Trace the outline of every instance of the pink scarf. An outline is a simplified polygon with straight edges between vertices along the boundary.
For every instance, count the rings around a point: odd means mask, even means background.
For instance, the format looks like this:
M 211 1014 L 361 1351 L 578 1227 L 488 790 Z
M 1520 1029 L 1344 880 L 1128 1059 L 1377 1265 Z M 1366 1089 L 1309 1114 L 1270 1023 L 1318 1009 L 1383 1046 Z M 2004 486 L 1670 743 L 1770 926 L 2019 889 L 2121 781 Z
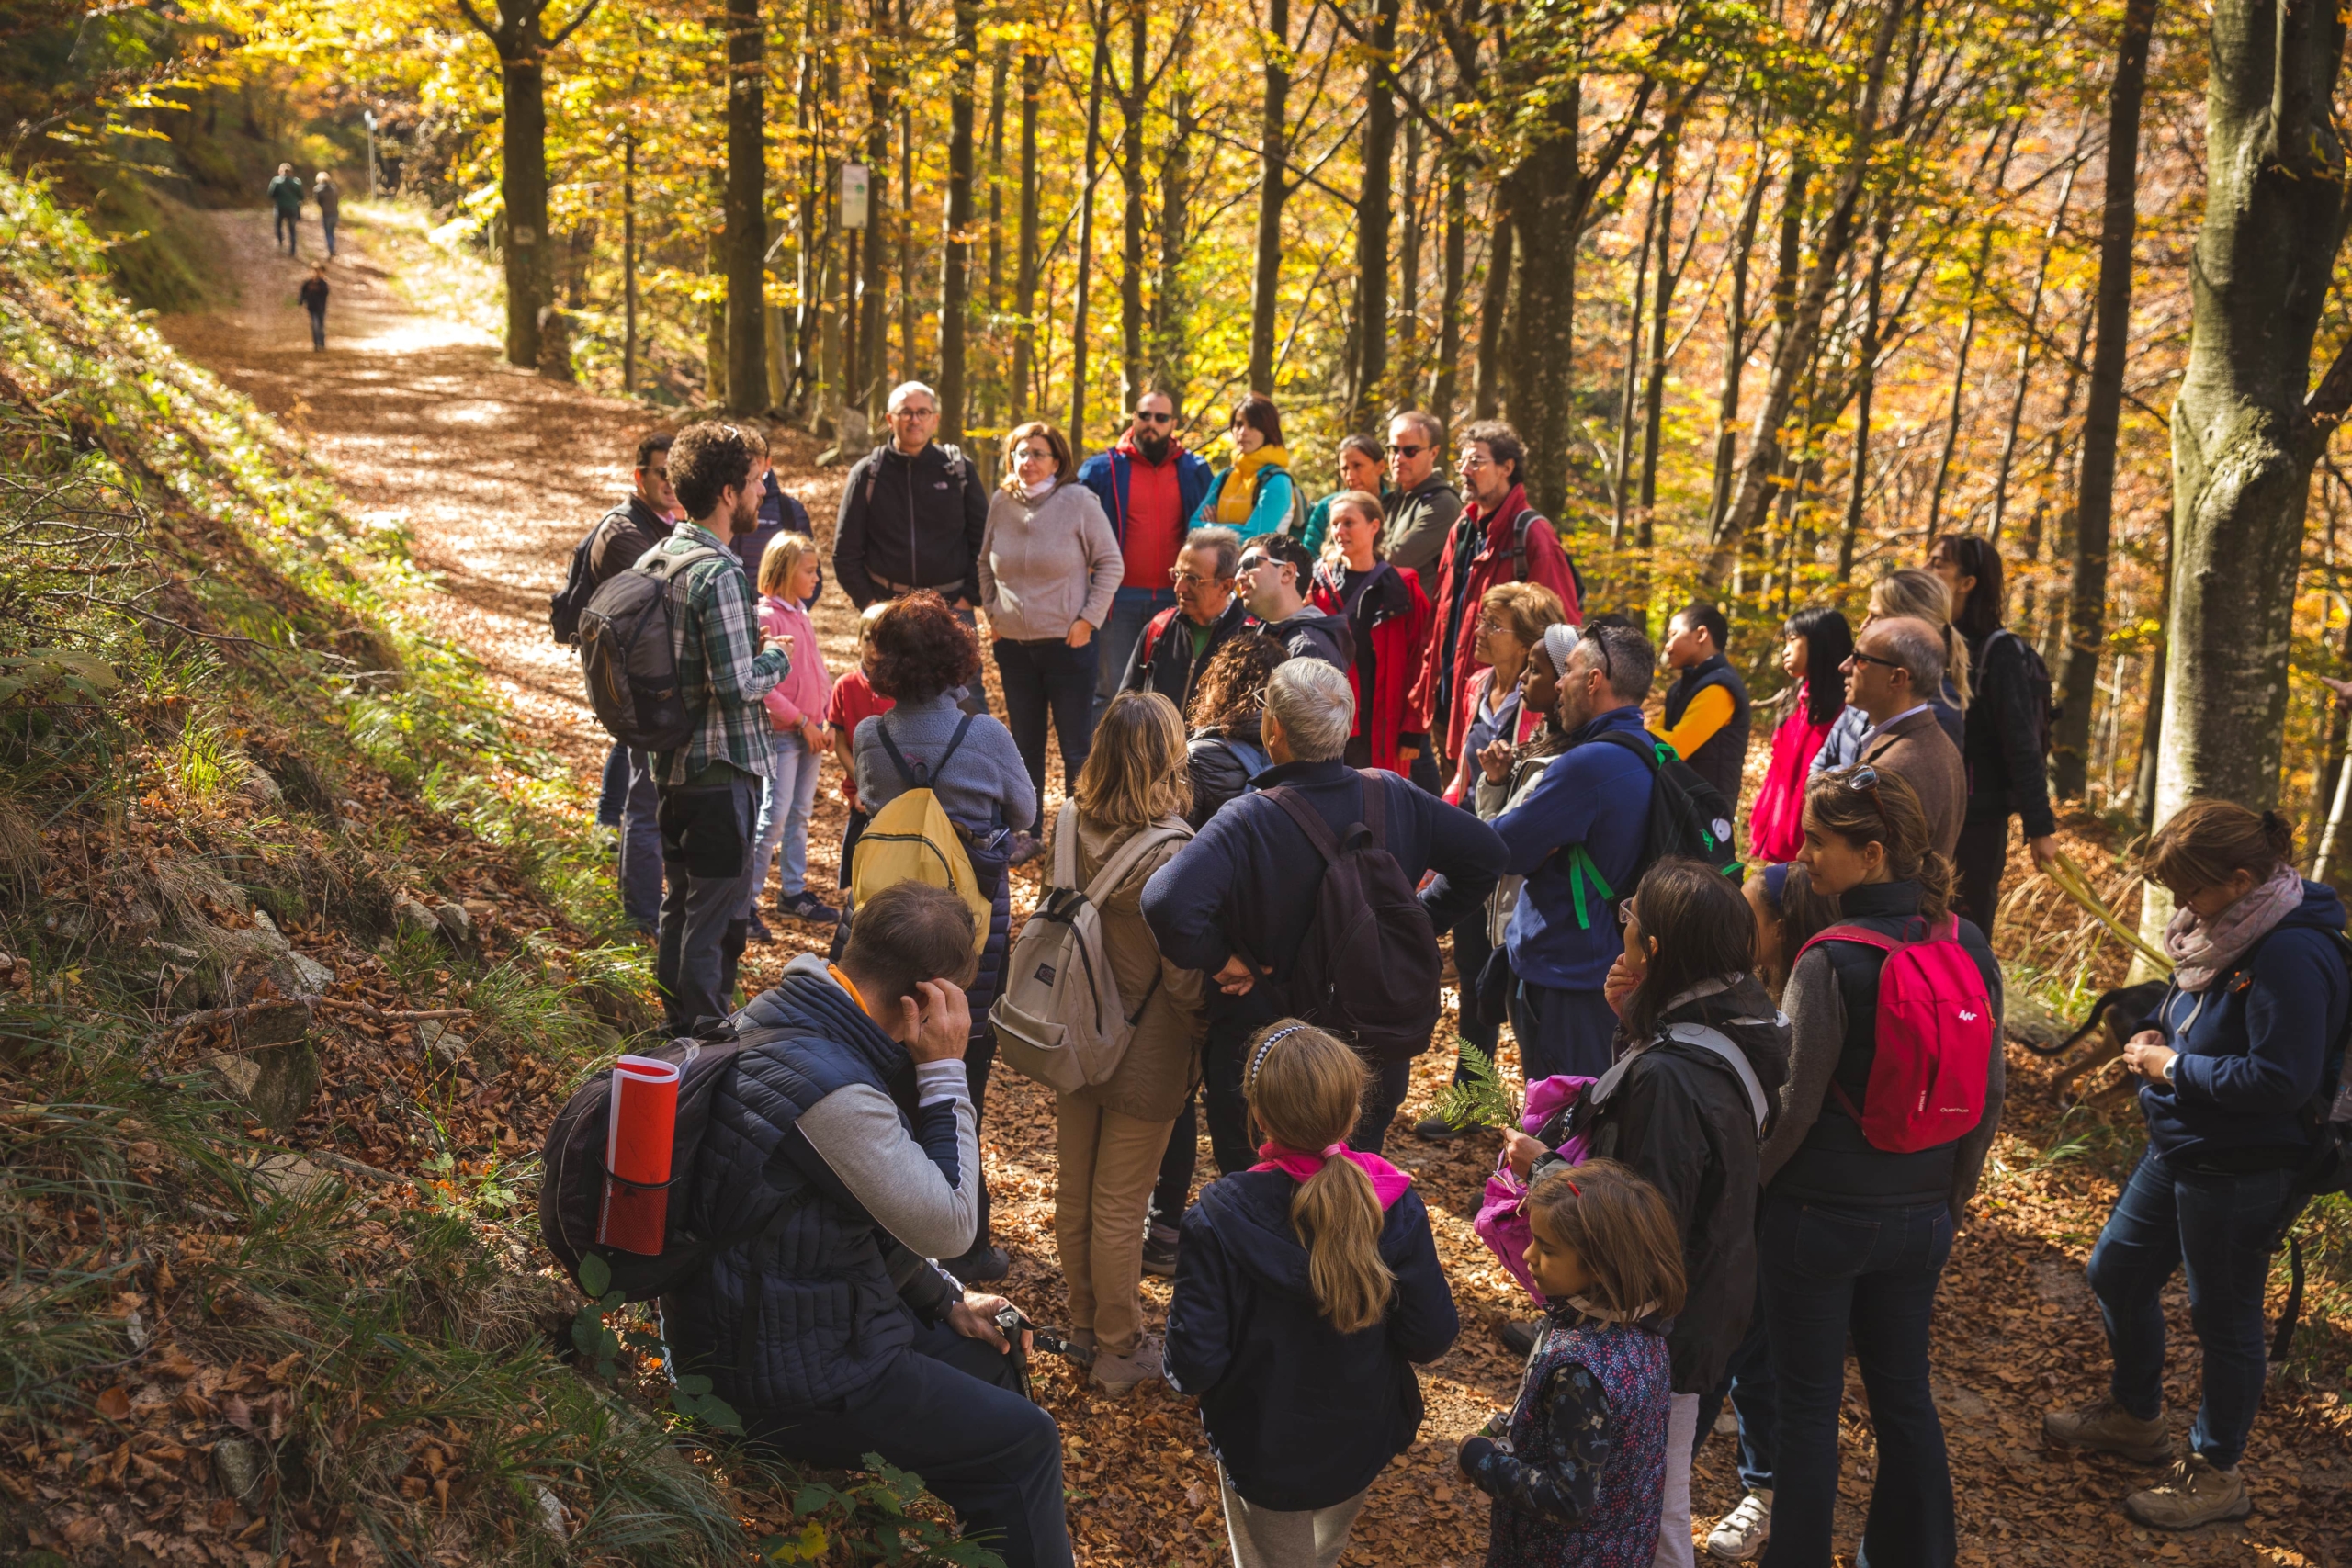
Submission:
M 2304 896 L 2302 880 L 2291 865 L 2281 865 L 2273 875 L 2207 922 L 2187 908 L 2178 909 L 2165 928 L 2162 946 L 2176 964 L 2174 981 L 2183 992 L 2199 993 L 2229 970 L 2243 954 L 2299 907 Z
M 1344 1157 L 1364 1171 L 1384 1211 L 1393 1206 L 1411 1184 L 1412 1178 L 1379 1156 L 1355 1151 L 1337 1143 L 1316 1154 L 1268 1143 L 1259 1148 L 1262 1162 L 1250 1168 L 1256 1172 L 1280 1170 L 1302 1183 L 1317 1174 L 1331 1157 Z

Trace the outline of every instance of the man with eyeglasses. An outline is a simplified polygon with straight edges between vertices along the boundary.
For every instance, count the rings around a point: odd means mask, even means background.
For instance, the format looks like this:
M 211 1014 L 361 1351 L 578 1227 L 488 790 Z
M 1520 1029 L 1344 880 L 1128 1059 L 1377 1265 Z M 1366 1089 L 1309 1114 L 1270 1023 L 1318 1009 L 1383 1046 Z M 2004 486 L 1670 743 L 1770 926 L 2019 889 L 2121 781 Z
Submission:
M 1175 604 L 1155 615 L 1137 640 L 1124 670 L 1119 690 L 1159 692 L 1184 713 L 1193 689 L 1217 650 L 1248 623 L 1249 610 L 1237 592 L 1237 573 L 1242 547 L 1238 536 L 1229 528 L 1212 526 L 1194 529 L 1187 536 L 1169 574 Z
M 1451 773 L 1470 719 L 1472 678 L 1486 666 L 1476 652 L 1477 613 L 1487 589 L 1502 581 L 1535 581 L 1557 593 L 1570 626 L 1581 624 L 1579 582 L 1555 526 L 1528 505 L 1523 484 L 1524 449 L 1515 431 L 1502 422 L 1481 422 L 1464 429 L 1456 467 L 1468 501 L 1446 538 L 1432 581 L 1435 624 L 1411 705 L 1430 716 L 1432 743 L 1442 747 L 1439 773 Z
M 939 419 L 939 400 L 931 387 L 911 380 L 893 389 L 887 404 L 891 438 L 856 463 L 846 478 L 838 517 L 833 562 L 839 583 L 861 611 L 872 603 L 927 589 L 940 593 L 969 626 L 978 600 L 978 564 L 984 538 L 989 496 L 970 460 L 956 446 L 933 440 Z M 975 715 L 987 712 L 984 686 L 975 680 L 961 705 Z
M 1428 581 L 1461 513 L 1464 501 L 1442 469 L 1444 430 L 1434 414 L 1417 409 L 1398 413 L 1389 420 L 1385 452 L 1392 486 L 1385 499 L 1385 520 L 1381 537 L 1381 556 L 1396 568 L 1412 570 Z
M 1858 636 L 1855 649 L 1844 664 L 1848 702 L 1868 720 L 1856 761 L 1902 776 L 1919 796 L 1935 849 L 1949 860 L 1955 850 L 1966 810 L 1966 775 L 1962 755 L 1943 728 L 1925 694 L 1941 691 L 1944 678 L 1943 642 L 1938 628 L 1914 617 L 1874 620 Z
M 1130 428 L 1112 449 L 1091 456 L 1078 469 L 1078 480 L 1094 492 L 1121 544 L 1125 568 L 1109 615 L 1097 637 L 1102 644 L 1093 708 L 1096 719 L 1120 687 L 1148 626 L 1178 604 L 1169 584 L 1186 537 L 1186 526 L 1211 486 L 1211 470 L 1204 459 L 1184 450 L 1175 433 L 1176 408 L 1169 393 L 1148 389 L 1136 399 Z

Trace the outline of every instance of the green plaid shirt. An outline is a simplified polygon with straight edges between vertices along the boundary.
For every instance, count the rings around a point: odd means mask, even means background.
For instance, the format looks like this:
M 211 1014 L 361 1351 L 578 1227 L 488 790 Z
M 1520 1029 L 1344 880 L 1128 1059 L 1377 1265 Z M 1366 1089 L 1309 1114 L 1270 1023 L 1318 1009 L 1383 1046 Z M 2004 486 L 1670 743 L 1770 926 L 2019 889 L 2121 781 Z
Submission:
M 683 692 L 701 694 L 702 719 L 688 746 L 672 754 L 664 782 L 681 786 L 716 761 L 763 777 L 772 773 L 771 726 L 762 699 L 786 674 L 789 661 L 781 649 L 761 651 L 754 607 L 741 564 L 728 545 L 693 521 L 681 521 L 657 550 L 678 556 L 699 547 L 716 550 L 721 558 L 691 566 L 673 585 L 673 658 Z

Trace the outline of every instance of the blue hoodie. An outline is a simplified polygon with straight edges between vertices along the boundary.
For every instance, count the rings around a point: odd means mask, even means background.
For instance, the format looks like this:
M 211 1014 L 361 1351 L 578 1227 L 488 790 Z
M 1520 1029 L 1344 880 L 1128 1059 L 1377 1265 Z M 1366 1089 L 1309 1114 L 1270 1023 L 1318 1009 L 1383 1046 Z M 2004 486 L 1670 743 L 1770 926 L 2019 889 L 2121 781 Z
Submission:
M 1645 840 L 1653 776 L 1648 765 L 1624 747 L 1588 743 L 1607 730 L 1623 729 L 1648 740 L 1640 706 L 1629 705 L 1601 714 L 1568 738 L 1571 749 L 1557 758 L 1523 801 L 1491 823 L 1510 854 L 1508 873 L 1527 877 L 1504 939 L 1513 973 L 1522 981 L 1556 989 L 1599 991 L 1623 942 L 1615 920 L 1615 905 L 1633 892 L 1632 883 Z M 1591 879 L 1597 870 L 1605 897 Z
M 2254 1150 L 2301 1151 L 2311 1140 L 2300 1113 L 2317 1092 L 2329 1050 L 2342 1034 L 2352 987 L 2343 955 L 2331 933 L 2343 931 L 2346 913 L 2334 889 L 2305 880 L 2303 902 L 2202 994 L 2169 990 L 2152 1022 L 2179 1055 L 2172 1084 L 2146 1083 L 2140 1092 L 2152 1147 L 2169 1161 L 2179 1162 Z

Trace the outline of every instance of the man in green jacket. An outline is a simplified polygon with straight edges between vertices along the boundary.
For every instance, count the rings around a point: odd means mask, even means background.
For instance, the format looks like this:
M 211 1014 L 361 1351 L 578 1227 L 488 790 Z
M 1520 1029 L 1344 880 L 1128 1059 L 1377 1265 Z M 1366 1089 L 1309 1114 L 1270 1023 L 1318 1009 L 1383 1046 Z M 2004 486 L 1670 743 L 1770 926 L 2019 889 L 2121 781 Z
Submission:
M 282 238 L 288 256 L 296 254 L 297 229 L 305 193 L 303 184 L 295 174 L 292 164 L 280 164 L 277 175 L 266 189 L 275 210 L 274 243 Z

